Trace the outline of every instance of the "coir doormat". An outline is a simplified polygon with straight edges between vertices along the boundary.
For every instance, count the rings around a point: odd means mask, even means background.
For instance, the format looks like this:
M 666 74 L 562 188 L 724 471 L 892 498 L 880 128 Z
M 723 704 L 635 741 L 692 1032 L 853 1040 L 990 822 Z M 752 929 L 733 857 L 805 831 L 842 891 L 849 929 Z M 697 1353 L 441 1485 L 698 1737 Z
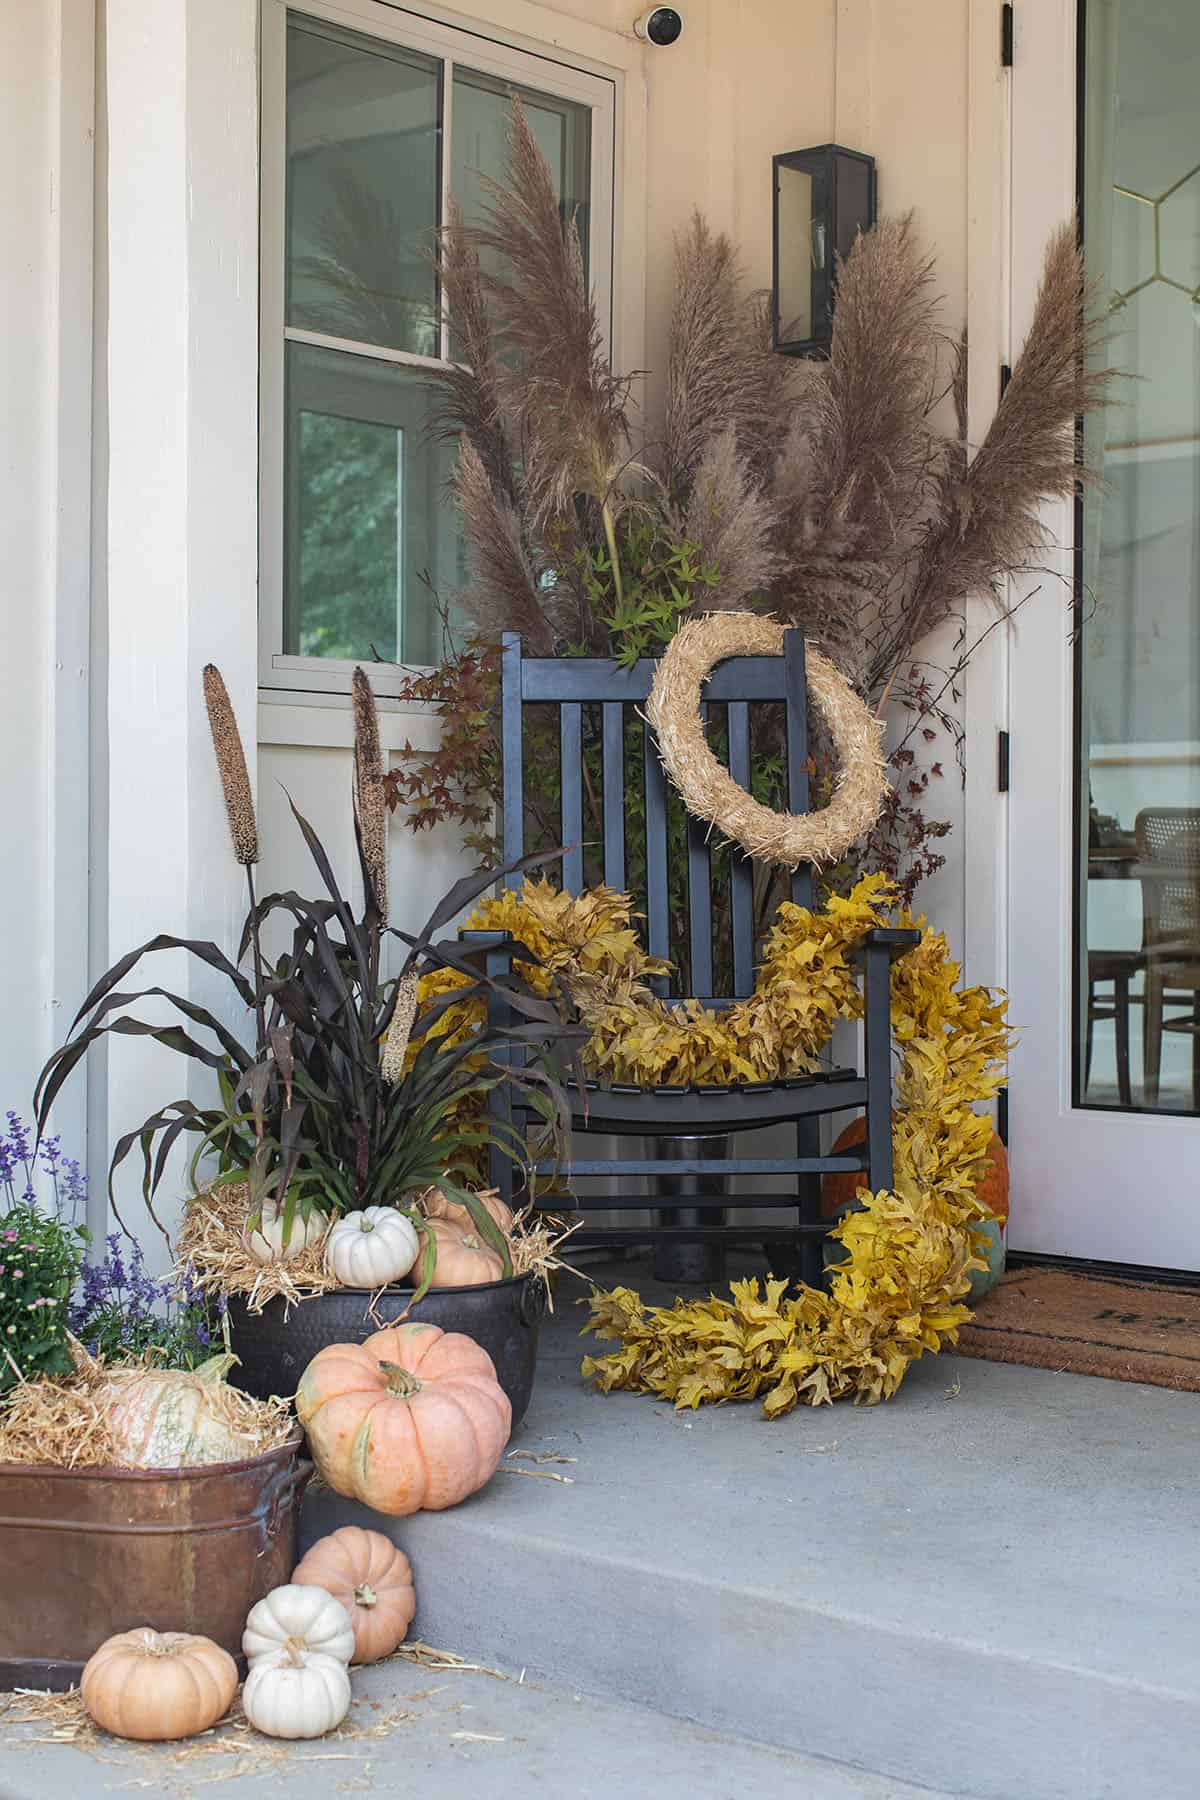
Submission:
M 1200 1294 L 1134 1281 L 1099 1278 L 1053 1270 L 1012 1270 L 979 1306 L 970 1324 L 960 1329 L 958 1351 L 968 1356 L 1200 1392 Z

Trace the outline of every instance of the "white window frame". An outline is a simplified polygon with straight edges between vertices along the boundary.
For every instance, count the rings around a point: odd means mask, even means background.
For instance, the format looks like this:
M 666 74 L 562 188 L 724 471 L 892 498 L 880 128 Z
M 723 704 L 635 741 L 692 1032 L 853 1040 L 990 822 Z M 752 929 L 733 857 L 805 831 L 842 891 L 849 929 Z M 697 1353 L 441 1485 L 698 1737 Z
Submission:
M 437 57 L 444 63 L 443 129 L 451 127 L 454 63 L 590 107 L 591 117 L 589 239 L 589 276 L 607 350 L 613 343 L 613 260 L 617 164 L 616 127 L 620 94 L 618 77 L 563 59 L 563 55 L 508 43 L 482 24 L 473 29 L 446 24 L 431 16 L 401 10 L 381 0 L 292 0 L 265 0 L 261 40 L 260 417 L 260 472 L 259 665 L 260 701 L 267 703 L 347 704 L 353 661 L 285 655 L 283 649 L 284 493 L 284 360 L 287 341 L 352 352 L 418 369 L 446 366 L 428 357 L 379 346 L 370 347 L 285 325 L 286 37 L 288 13 L 309 16 Z M 398 670 L 374 665 L 370 672 L 375 691 L 384 698 L 395 694 L 403 677 Z M 452 158 L 442 155 L 443 213 Z M 444 318 L 441 339 L 445 350 L 448 326 Z

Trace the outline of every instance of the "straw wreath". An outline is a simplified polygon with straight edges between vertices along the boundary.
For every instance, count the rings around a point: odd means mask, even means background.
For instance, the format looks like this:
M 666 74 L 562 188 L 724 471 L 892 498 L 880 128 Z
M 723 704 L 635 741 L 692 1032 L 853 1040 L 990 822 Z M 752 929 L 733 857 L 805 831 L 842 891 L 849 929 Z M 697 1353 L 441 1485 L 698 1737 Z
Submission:
M 834 863 L 879 819 L 887 789 L 881 744 L 882 725 L 831 662 L 809 645 L 806 654 L 808 689 L 830 733 L 839 769 L 829 806 L 808 814 L 777 813 L 753 799 L 718 762 L 707 741 L 700 711 L 702 685 L 717 663 L 730 656 L 783 654 L 785 625 L 753 613 L 713 613 L 682 626 L 659 661 L 647 708 L 663 764 L 691 813 L 715 825 L 757 861 L 792 868 L 804 862 L 822 866 Z

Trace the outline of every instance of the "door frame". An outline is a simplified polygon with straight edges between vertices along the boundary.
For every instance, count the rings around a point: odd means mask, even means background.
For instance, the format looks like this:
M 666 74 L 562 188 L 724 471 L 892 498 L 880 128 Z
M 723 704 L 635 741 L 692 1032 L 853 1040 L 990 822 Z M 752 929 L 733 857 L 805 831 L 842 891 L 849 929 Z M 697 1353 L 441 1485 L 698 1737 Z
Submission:
M 1010 583 L 1009 605 L 1027 600 L 1008 630 L 993 634 L 1005 642 L 972 697 L 972 723 L 979 783 L 995 782 L 995 764 L 982 745 L 979 712 L 989 699 L 1010 735 L 1009 784 L 995 841 L 995 880 L 973 865 L 979 847 L 967 840 L 967 917 L 977 917 L 972 978 L 1004 981 L 1018 1035 L 1008 1091 L 1012 1208 L 1008 1244 L 1015 1251 L 1166 1268 L 1192 1268 L 1198 1263 L 1196 1226 L 1185 1206 L 1155 1213 L 1143 1198 L 1177 1191 L 1188 1148 L 1196 1144 L 1200 1125 L 1193 1117 L 1077 1108 L 1073 1090 L 1074 919 L 1077 812 L 1073 622 L 1075 520 L 1073 504 L 1063 501 L 1042 510 L 1049 541 L 1038 574 Z M 1077 0 L 1039 0 L 1016 7 L 1007 138 L 1007 215 L 1003 198 L 992 215 L 1007 266 L 999 322 L 1002 361 L 1011 363 L 1029 328 L 1044 248 L 1052 231 L 1075 210 L 1077 190 Z M 992 928 L 998 952 L 992 975 L 977 971 L 978 952 Z M 993 926 L 986 908 L 1000 901 Z

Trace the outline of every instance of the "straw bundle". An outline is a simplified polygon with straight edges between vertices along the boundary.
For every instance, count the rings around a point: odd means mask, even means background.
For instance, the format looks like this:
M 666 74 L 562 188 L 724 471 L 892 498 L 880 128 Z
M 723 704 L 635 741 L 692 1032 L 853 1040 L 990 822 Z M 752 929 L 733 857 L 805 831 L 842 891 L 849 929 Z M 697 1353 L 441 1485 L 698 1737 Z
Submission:
M 785 626 L 752 613 L 713 613 L 682 626 L 659 662 L 647 709 L 665 767 L 691 813 L 715 825 L 757 861 L 792 868 L 804 862 L 820 866 L 833 865 L 879 819 L 887 789 L 881 723 L 828 660 L 809 646 L 806 660 L 808 690 L 829 729 L 839 768 L 830 805 L 812 814 L 778 814 L 752 798 L 719 763 L 708 744 L 700 711 L 702 685 L 718 662 L 733 655 L 782 655 Z
M 328 1234 L 288 1261 L 257 1262 L 246 1248 L 244 1234 L 250 1207 L 248 1187 L 243 1183 L 231 1183 L 199 1192 L 188 1205 L 177 1249 L 181 1266 L 190 1265 L 195 1282 L 206 1293 L 245 1296 L 249 1311 L 259 1313 L 267 1302 L 282 1295 L 288 1307 L 310 1297 L 337 1288 L 339 1284 L 325 1267 L 325 1242 Z

